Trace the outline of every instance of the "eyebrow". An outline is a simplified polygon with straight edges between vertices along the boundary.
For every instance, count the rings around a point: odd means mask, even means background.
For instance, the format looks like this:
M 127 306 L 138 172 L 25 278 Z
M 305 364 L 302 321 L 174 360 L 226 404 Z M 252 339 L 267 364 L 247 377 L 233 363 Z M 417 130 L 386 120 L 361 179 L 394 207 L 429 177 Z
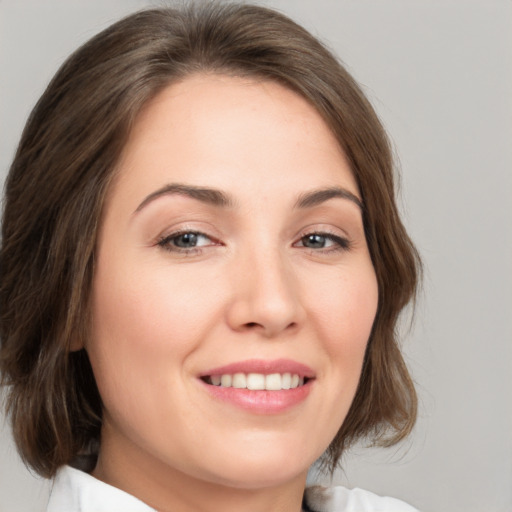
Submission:
M 233 206 L 234 202 L 229 195 L 219 190 L 214 189 L 181 184 L 168 184 L 161 188 L 150 194 L 139 204 L 134 213 L 141 211 L 146 206 L 153 201 L 163 196 L 170 195 L 180 195 L 192 198 L 205 203 L 220 207 L 228 207 Z
M 301 194 L 296 202 L 295 207 L 300 209 L 313 207 L 323 203 L 333 198 L 339 198 L 346 199 L 354 203 L 362 210 L 364 208 L 361 200 L 354 194 L 345 188 L 339 187 L 328 187 L 330 188 L 321 189 Z
M 232 207 L 236 202 L 226 193 L 216 189 L 174 183 L 166 185 L 145 197 L 133 213 L 137 213 L 154 200 L 167 195 L 182 195 L 209 204 L 220 207 Z M 363 206 L 362 201 L 354 194 L 345 188 L 339 187 L 331 187 L 323 189 L 315 190 L 300 195 L 295 203 L 294 207 L 299 209 L 312 208 L 329 200 L 335 198 L 339 198 L 346 199 L 354 203 L 362 210 Z

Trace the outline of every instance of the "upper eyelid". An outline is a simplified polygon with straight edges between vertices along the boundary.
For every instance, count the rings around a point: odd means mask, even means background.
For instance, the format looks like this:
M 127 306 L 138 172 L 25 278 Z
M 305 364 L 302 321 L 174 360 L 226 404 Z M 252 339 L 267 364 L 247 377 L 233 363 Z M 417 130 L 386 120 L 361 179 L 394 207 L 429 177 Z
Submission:
M 164 229 L 160 230 L 160 234 L 159 234 L 154 238 L 158 241 L 164 239 L 171 238 L 182 234 L 189 233 L 193 233 L 207 237 L 213 240 L 219 240 L 221 236 L 218 231 L 211 226 L 203 227 L 205 226 L 195 226 L 196 222 L 194 221 L 190 223 L 186 223 L 182 224 L 181 222 L 175 226 L 169 226 Z
M 193 233 L 207 237 L 209 239 L 217 245 L 225 245 L 225 242 L 229 242 L 226 237 L 233 236 L 233 232 L 229 236 L 225 229 L 220 230 L 209 222 L 205 226 L 203 222 L 198 222 L 192 219 L 192 222 L 179 223 L 174 226 L 169 226 L 165 229 L 161 230 L 159 235 L 153 239 L 155 243 L 160 243 L 164 240 L 168 240 L 186 233 Z M 291 238 L 290 243 L 294 244 L 304 237 L 313 234 L 318 234 L 345 240 L 350 243 L 353 240 L 351 234 L 341 227 L 327 222 L 321 222 L 314 223 L 308 223 L 300 229 L 296 230 L 294 235 L 290 232 Z
M 162 235 L 158 237 L 158 243 L 162 242 L 167 241 L 185 234 L 194 234 L 205 237 L 213 242 L 218 242 L 218 240 L 213 236 L 206 233 L 202 231 L 191 229 L 184 229 L 182 230 L 177 230 L 170 233 L 166 235 Z
M 167 235 L 162 236 L 156 241 L 156 245 L 166 251 L 185 254 L 199 254 L 203 251 L 216 246 L 221 246 L 225 245 L 223 242 L 201 231 L 188 229 L 184 229 L 175 231 Z M 307 247 L 302 242 L 302 246 L 306 250 L 316 253 L 324 254 L 350 250 L 352 246 L 352 242 L 348 237 L 338 234 L 333 233 L 328 230 L 315 230 L 313 229 L 302 233 L 297 239 L 296 237 L 291 246 L 294 247 L 305 238 L 311 235 L 319 235 L 331 240 L 334 246 L 328 247 L 315 248 Z M 210 243 L 203 245 L 188 247 L 181 247 L 172 243 L 173 239 L 185 234 L 193 233 L 197 235 L 202 236 L 208 239 Z
M 346 236 L 332 233 L 323 231 L 313 231 L 300 236 L 294 244 L 295 244 L 301 241 L 305 238 L 312 235 L 317 235 L 322 236 L 335 242 L 341 245 L 347 245 L 347 246 L 351 244 L 351 240 Z M 343 244 L 339 243 L 343 241 Z
M 342 229 L 338 227 L 324 224 L 313 224 L 305 227 L 298 231 L 297 238 L 298 239 L 311 234 L 318 234 L 336 236 L 334 237 L 350 239 L 350 237 L 346 230 Z
M 299 240 L 308 236 L 313 235 L 317 235 L 324 236 L 327 238 L 348 239 L 348 237 L 344 234 L 336 233 L 331 231 L 319 230 L 313 230 L 304 233 L 299 236 L 298 239 Z
M 210 239 L 214 240 L 218 237 L 210 234 L 204 230 L 191 228 L 187 228 L 174 230 L 167 234 L 158 236 L 158 239 L 166 239 L 175 237 L 179 236 L 183 234 L 191 233 L 204 236 Z M 335 232 L 335 230 L 325 229 L 306 229 L 300 232 L 296 237 L 297 240 L 309 235 L 316 234 L 336 237 L 339 238 L 348 238 L 348 236 L 344 233 Z

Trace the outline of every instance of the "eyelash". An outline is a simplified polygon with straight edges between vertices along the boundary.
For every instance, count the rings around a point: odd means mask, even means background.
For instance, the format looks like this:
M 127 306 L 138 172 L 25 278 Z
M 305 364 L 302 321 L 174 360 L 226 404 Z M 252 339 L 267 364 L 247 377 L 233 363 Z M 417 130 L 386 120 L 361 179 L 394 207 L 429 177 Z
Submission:
M 335 252 L 348 251 L 351 247 L 351 242 L 346 238 L 340 236 L 333 233 L 321 231 L 313 231 L 305 234 L 300 237 L 299 242 L 303 243 L 306 238 L 310 237 L 315 236 L 324 238 L 326 240 L 330 240 L 334 245 L 329 248 L 321 248 L 317 249 L 304 247 L 304 245 L 300 246 L 310 250 L 310 252 L 327 254 Z M 295 242 L 294 246 L 298 243 L 298 242 Z
M 222 245 L 221 243 L 209 236 L 199 231 L 185 229 L 170 234 L 163 237 L 158 240 L 157 245 L 168 252 L 180 253 L 188 255 L 200 254 L 203 247 Z M 332 233 L 320 231 L 312 231 L 301 236 L 298 241 L 293 244 L 295 248 L 299 242 L 303 244 L 297 247 L 303 247 L 313 253 L 321 253 L 326 254 L 350 250 L 351 246 L 351 242 L 347 238 L 341 237 Z M 171 243 L 183 235 L 189 235 L 206 238 L 213 243 L 204 246 L 182 247 L 177 246 Z M 314 236 L 323 238 L 327 241 L 331 241 L 334 245 L 329 248 L 309 248 L 304 245 L 304 241 L 308 238 Z
M 158 240 L 157 245 L 168 252 L 172 252 L 192 255 L 197 254 L 201 252 L 203 246 L 195 247 L 195 246 L 187 248 L 185 247 L 180 247 L 172 244 L 172 242 L 181 236 L 186 235 L 190 235 L 207 238 L 209 240 L 214 243 L 206 245 L 222 245 L 211 237 L 199 231 L 192 230 L 188 229 L 184 229 L 170 234 L 163 237 Z

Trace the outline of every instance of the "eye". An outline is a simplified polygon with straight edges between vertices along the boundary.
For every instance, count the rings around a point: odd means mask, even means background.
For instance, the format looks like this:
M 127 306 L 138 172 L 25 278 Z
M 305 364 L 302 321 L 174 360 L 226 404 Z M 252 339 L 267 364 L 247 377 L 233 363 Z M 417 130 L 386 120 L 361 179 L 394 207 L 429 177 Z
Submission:
M 328 233 L 310 233 L 300 238 L 300 240 L 294 246 L 303 247 L 310 249 L 317 250 L 327 249 L 328 251 L 337 250 L 347 250 L 350 246 L 349 240 L 340 236 Z
M 195 231 L 181 231 L 166 236 L 159 240 L 158 245 L 166 250 L 171 251 L 184 252 L 196 250 L 207 246 L 216 245 L 218 243 L 203 233 Z

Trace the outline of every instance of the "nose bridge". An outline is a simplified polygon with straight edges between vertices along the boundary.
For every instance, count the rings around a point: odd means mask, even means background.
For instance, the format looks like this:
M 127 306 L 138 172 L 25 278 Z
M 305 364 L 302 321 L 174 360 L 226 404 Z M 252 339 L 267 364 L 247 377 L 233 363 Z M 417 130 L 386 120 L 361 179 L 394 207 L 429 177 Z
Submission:
M 268 336 L 273 336 L 286 329 L 298 326 L 301 320 L 302 312 L 297 281 L 289 260 L 281 247 L 266 240 L 258 244 L 251 244 L 251 248 L 246 251 L 241 252 L 236 263 L 238 270 L 234 284 L 233 302 L 231 308 L 231 319 L 234 327 L 238 329 L 256 329 Z

